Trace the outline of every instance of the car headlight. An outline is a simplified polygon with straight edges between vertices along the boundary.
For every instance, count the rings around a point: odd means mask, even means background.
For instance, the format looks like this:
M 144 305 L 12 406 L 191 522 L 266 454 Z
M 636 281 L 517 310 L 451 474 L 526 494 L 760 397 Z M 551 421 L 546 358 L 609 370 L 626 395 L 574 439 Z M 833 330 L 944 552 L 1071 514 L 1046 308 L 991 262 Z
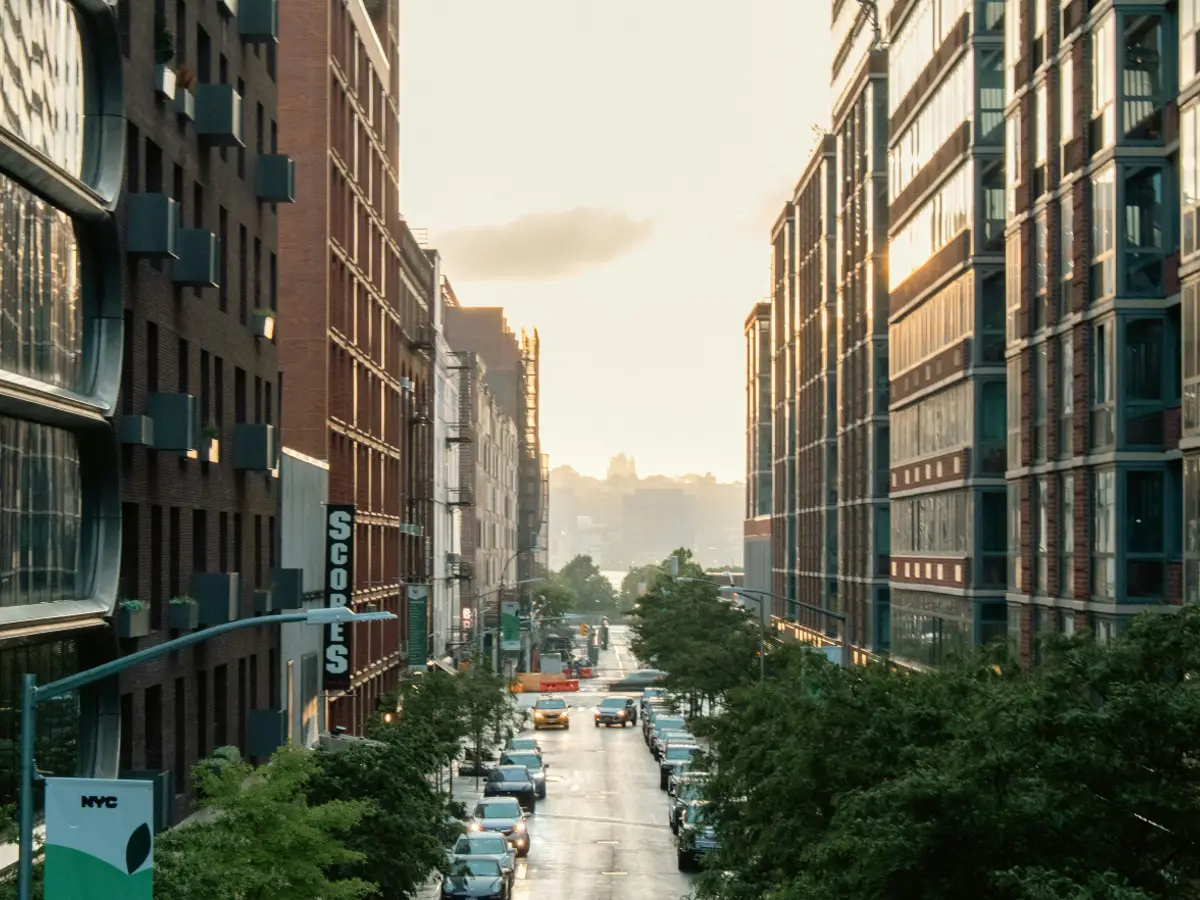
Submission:
M 627 714 L 623 711 L 618 711 L 617 716 L 623 718 Z
M 526 825 L 524 821 L 518 821 L 514 827 L 514 832 L 520 833 L 524 833 L 526 830 Z
M 470 831 L 477 832 L 481 831 L 482 827 L 480 823 L 475 821 L 469 822 L 468 828 Z

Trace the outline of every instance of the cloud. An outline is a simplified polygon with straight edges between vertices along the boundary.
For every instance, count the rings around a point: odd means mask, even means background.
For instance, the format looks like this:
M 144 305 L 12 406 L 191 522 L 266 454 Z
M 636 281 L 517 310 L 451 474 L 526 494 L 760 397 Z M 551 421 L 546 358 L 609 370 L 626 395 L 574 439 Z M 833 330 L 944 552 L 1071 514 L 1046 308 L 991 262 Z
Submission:
M 505 224 L 446 230 L 435 235 L 437 246 L 448 269 L 457 281 L 485 281 L 542 280 L 571 275 L 616 259 L 646 239 L 653 229 L 653 220 L 635 220 L 624 212 L 583 207 L 570 210 L 527 214 Z

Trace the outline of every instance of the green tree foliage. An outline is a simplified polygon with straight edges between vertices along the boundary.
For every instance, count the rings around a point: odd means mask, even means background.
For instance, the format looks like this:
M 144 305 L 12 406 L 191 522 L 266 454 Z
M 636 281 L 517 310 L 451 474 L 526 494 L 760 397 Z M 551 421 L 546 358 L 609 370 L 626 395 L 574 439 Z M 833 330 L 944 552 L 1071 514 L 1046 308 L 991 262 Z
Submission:
M 357 826 L 369 811 L 369 803 L 357 800 L 336 799 L 310 804 L 306 791 L 317 767 L 317 754 L 289 746 L 276 752 L 269 765 L 256 769 L 244 763 L 215 767 L 197 767 L 193 777 L 205 786 L 202 821 L 158 835 L 155 850 L 155 896 L 161 900 L 312 900 L 353 900 L 371 895 L 375 886 L 356 877 L 340 877 L 338 870 L 358 862 L 362 855 L 347 847 L 343 837 Z
M 537 599 L 539 608 L 542 616 L 547 619 L 556 619 L 576 609 L 578 602 L 577 596 L 573 588 L 564 581 L 560 574 L 552 573 L 548 579 L 533 586 L 533 593 Z
M 584 615 L 616 609 L 616 592 L 612 584 L 595 564 L 591 556 L 579 555 L 562 567 L 555 577 L 565 587 L 572 591 L 576 599 L 576 610 Z
M 641 595 L 643 587 L 648 591 L 663 574 L 663 569 L 658 565 L 648 565 L 639 567 L 631 567 L 622 580 L 620 592 L 620 607 L 625 610 L 632 609 Z
M 978 658 L 923 675 L 878 666 L 841 669 L 797 645 L 772 652 L 767 683 L 734 688 L 709 730 L 719 767 L 710 788 L 722 848 L 702 882 L 701 894 L 723 900 L 849 898 L 860 900 L 1170 900 L 1195 897 L 1200 871 L 1200 689 L 1200 609 L 1189 607 L 1175 615 L 1139 616 L 1122 638 L 1101 647 L 1085 636 L 1048 639 L 1038 669 L 1022 668 L 1001 657 Z
M 635 604 L 632 615 L 633 640 L 630 648 L 646 665 L 667 671 L 667 687 L 694 699 L 719 699 L 738 686 L 758 680 L 759 625 L 739 608 L 721 597 L 715 586 L 706 582 L 689 582 L 662 575 Z

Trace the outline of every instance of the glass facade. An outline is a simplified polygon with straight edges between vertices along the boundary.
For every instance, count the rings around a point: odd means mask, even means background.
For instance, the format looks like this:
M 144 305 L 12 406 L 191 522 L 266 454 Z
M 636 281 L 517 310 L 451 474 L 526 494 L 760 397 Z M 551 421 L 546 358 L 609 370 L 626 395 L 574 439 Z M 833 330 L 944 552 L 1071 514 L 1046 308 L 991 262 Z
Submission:
M 891 500 L 891 551 L 894 556 L 917 555 L 939 555 L 964 556 L 972 553 L 973 497 L 970 491 L 959 490 L 932 493 L 910 498 Z
M 895 378 L 919 363 L 947 349 L 972 334 L 974 329 L 975 295 L 975 274 L 969 273 L 960 277 L 928 298 L 916 309 L 889 327 L 889 377 Z
M 933 158 L 938 151 L 963 123 L 971 121 L 974 106 L 971 56 L 964 56 L 929 97 L 918 114 L 894 142 L 889 152 L 889 202 L 894 201 Z
M 75 437 L 66 430 L 0 416 L 0 499 L 0 606 L 11 607 L 78 598 L 82 587 L 79 574 L 82 520 L 82 497 L 79 453 Z
M 889 288 L 894 289 L 960 233 L 971 226 L 973 211 L 973 165 L 968 162 L 951 175 L 941 186 L 912 216 L 899 231 L 892 235 L 889 251 Z
M 19 740 L 21 675 L 28 673 L 35 675 L 39 684 L 47 684 L 79 670 L 79 649 L 73 640 L 61 640 L 26 646 L 7 646 L 0 649 L 0 805 L 16 803 L 19 775 Z M 38 704 L 35 756 L 39 771 L 52 776 L 76 776 L 79 757 L 79 705 L 76 694 L 70 694 Z M 42 781 L 36 781 L 37 805 L 41 805 Z
M 61 388 L 75 389 L 81 374 L 83 323 L 79 248 L 72 218 L 11 180 L 0 175 L 0 369 Z
M 82 177 L 84 157 L 85 61 L 76 10 L 68 0 L 25 0 L 20 3 L 7 3 L 0 10 L 0 42 L 4 49 L 0 82 L 0 125 L 73 177 Z
M 941 593 L 893 589 L 891 593 L 891 651 L 895 656 L 929 666 L 937 666 L 951 657 L 968 653 L 974 644 L 974 623 L 969 600 Z
M 963 380 L 944 391 L 893 412 L 891 418 L 891 463 L 895 465 L 921 458 L 948 452 L 970 444 L 974 426 L 973 385 Z
M 1200 117 L 1197 113 L 1200 106 L 1193 104 L 1180 111 L 1180 160 L 1181 244 L 1181 258 L 1190 260 L 1200 249 L 1198 237 L 1197 209 L 1200 205 Z
M 888 78 L 890 84 L 900 86 L 915 84 L 923 71 L 961 17 L 970 11 L 975 0 L 919 0 L 905 20 L 901 33 L 893 39 L 888 51 Z M 888 117 L 894 114 L 907 93 L 901 89 L 889 92 Z

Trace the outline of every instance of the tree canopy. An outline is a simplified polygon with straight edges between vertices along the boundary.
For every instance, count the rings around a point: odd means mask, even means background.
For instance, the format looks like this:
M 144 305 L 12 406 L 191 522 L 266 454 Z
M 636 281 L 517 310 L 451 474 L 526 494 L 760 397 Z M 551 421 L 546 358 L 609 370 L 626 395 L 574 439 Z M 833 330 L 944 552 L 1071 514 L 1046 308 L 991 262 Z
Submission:
M 538 601 L 541 615 L 545 618 L 556 619 L 576 609 L 578 603 L 578 599 L 574 589 L 563 580 L 559 573 L 551 573 L 549 577 L 544 581 L 534 585 L 534 594 Z
M 1200 872 L 1200 765 L 1200 610 L 1190 606 L 1177 614 L 1138 616 L 1122 637 L 1102 646 L 1086 636 L 1048 638 L 1038 668 L 1022 667 L 998 652 L 921 674 L 879 665 L 841 669 L 800 645 L 773 649 L 766 683 L 735 685 L 708 730 L 719 766 L 709 789 L 722 848 L 701 883 L 701 895 L 722 900 L 848 898 L 852 900 L 1141 900 L 1194 897 Z
M 601 571 L 590 555 L 578 555 L 563 566 L 552 580 L 572 592 L 575 598 L 575 610 L 583 614 L 599 613 L 615 609 L 616 605 L 616 592 L 611 582 Z

